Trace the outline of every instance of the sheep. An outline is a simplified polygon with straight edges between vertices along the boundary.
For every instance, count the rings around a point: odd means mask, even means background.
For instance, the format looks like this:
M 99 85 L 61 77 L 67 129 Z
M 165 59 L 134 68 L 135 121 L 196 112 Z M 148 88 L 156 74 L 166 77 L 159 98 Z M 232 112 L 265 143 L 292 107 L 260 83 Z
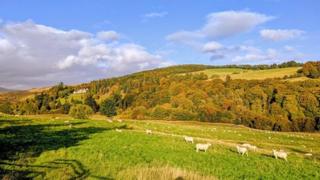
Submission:
M 113 121 L 111 119 L 107 119 L 107 122 L 112 123 Z
M 187 143 L 192 142 L 190 143 L 194 143 L 193 137 L 185 136 L 184 137 L 184 138 Z
M 67 121 L 64 121 L 64 123 L 69 123 L 68 119 Z
M 286 162 L 287 160 L 287 153 L 285 151 L 281 150 L 279 151 L 273 150 L 273 154 L 276 159 L 280 158 L 285 160 Z
M 196 144 L 196 152 L 202 151 L 206 152 L 211 145 L 212 144 L 208 143 L 206 144 Z
M 146 132 L 146 134 L 152 134 L 152 130 L 147 129 Z
M 245 143 L 240 146 L 245 147 L 255 152 L 257 148 L 256 146 L 246 143 Z
M 238 153 L 242 155 L 242 157 L 245 153 L 248 157 L 248 151 L 246 147 L 238 146 L 236 146 Z
M 249 149 L 255 152 L 256 152 L 257 147 L 253 145 L 252 144 L 250 148 L 249 146 Z
M 312 155 L 312 153 L 306 153 L 305 156 L 311 157 Z
M 122 122 L 124 122 L 120 119 L 117 119 L 117 121 L 121 123 Z
M 122 132 L 122 130 L 120 129 L 116 129 L 116 132 Z

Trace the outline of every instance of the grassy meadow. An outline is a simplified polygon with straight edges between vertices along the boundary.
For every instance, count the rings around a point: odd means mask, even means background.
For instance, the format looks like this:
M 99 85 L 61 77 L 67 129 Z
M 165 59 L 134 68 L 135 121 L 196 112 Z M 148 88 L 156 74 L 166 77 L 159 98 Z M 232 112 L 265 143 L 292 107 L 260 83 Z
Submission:
M 294 75 L 300 67 L 289 67 L 287 68 L 281 68 L 262 70 L 250 70 L 238 68 L 220 68 L 208 69 L 201 71 L 193 72 L 196 73 L 203 73 L 207 74 L 209 78 L 212 77 L 218 78 L 225 79 L 228 74 L 232 79 L 237 79 L 256 80 L 260 80 L 270 78 L 282 78 L 287 75 L 287 76 Z
M 61 115 L 41 115 L 37 116 L 1 116 L 0 121 L 0 144 L 1 150 L 0 173 L 3 179 L 18 179 L 24 177 L 36 179 L 180 179 L 320 179 L 320 133 L 281 133 L 250 129 L 242 126 L 226 124 L 216 124 L 186 121 L 147 121 L 127 120 L 120 122 L 114 120 L 110 122 L 104 117 L 95 115 L 91 120 L 77 120 Z M 196 144 L 209 142 L 213 144 L 207 152 L 195 152 L 195 144 L 187 143 L 183 140 L 184 135 L 193 136 Z M 241 143 L 249 143 L 257 146 L 258 150 L 254 152 L 250 151 L 248 157 L 239 155 L 236 151 L 235 146 Z M 288 162 L 274 159 L 271 154 L 272 149 L 282 149 L 289 153 Z M 152 130 L 153 134 L 148 136 L 145 132 L 146 128 Z M 307 157 L 304 153 L 313 153 L 312 157 Z M 122 132 L 115 131 L 116 128 L 122 130 Z

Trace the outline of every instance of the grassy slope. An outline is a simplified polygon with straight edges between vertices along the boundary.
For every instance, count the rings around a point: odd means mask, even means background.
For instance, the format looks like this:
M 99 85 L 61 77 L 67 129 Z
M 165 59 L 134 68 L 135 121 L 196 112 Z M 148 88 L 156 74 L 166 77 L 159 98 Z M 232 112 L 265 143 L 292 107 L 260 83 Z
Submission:
M 1 118 L 0 135 L 2 147 L 8 147 L 12 144 L 25 147 L 16 150 L 10 149 L 6 150 L 19 155 L 19 159 L 15 161 L 1 160 L 0 169 L 10 169 L 17 170 L 40 179 L 44 177 L 50 179 L 65 179 L 86 177 L 90 179 L 105 178 L 119 178 L 127 179 L 138 174 L 147 174 L 151 177 L 163 176 L 167 173 L 172 172 L 176 173 L 182 170 L 182 174 L 188 177 L 196 177 L 193 179 L 201 179 L 203 175 L 210 179 L 214 177 L 221 179 L 255 179 L 259 178 L 266 179 L 320 179 L 320 135 L 309 133 L 278 133 L 249 129 L 241 126 L 221 124 L 213 124 L 194 122 L 141 121 L 130 121 L 110 123 L 104 120 L 71 120 L 66 116 L 62 116 L 57 119 L 50 116 L 28 116 L 33 120 L 19 119 L 13 117 Z M 192 144 L 188 144 L 183 141 L 182 135 L 188 135 L 196 137 L 196 142 L 211 142 L 214 146 L 206 153 L 196 153 Z M 235 144 L 246 142 L 259 146 L 258 152 L 250 152 L 248 157 L 242 157 L 235 152 Z M 270 156 L 272 148 L 283 149 L 289 152 L 289 161 L 277 160 Z M 153 129 L 154 135 L 148 135 L 144 133 L 145 129 Z M 114 128 L 125 128 L 122 133 L 115 132 Z M 313 157 L 305 157 L 303 153 L 313 152 Z M 68 123 L 63 123 L 67 119 L 73 124 L 71 129 Z M 94 119 L 105 119 L 96 115 Z M 8 131 L 15 127 L 17 131 Z
M 296 73 L 299 68 L 300 67 L 290 67 L 288 68 L 269 69 L 267 70 L 250 70 L 235 68 L 226 68 L 208 69 L 201 71 L 196 72 L 196 73 L 200 73 L 202 72 L 206 74 L 210 77 L 214 75 L 217 75 L 224 80 L 227 75 L 230 75 L 232 79 L 238 79 L 257 80 L 271 78 L 282 78 L 286 75 L 292 75 Z

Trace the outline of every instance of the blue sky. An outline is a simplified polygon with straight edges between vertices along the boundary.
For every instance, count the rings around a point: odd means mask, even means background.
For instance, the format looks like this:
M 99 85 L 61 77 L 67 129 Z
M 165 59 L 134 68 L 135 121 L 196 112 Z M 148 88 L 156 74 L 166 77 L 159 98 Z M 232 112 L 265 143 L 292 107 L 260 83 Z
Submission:
M 16 77 L 8 80 L 0 79 L 0 85 L 15 88 L 26 88 L 37 86 L 49 85 L 58 81 L 65 81 L 69 83 L 77 83 L 100 78 L 120 75 L 151 68 L 173 64 L 247 64 L 276 63 L 294 59 L 300 61 L 319 59 L 320 51 L 320 25 L 319 21 L 320 13 L 320 1 L 314 0 L 231 0 L 194 1 L 176 0 L 150 1 L 145 0 L 135 1 L 72 0 L 66 1 L 60 0 L 50 1 L 32 0 L 28 1 L 2 0 L 0 4 L 0 52 L 2 47 L 4 53 L 0 60 L 0 64 L 4 69 L 1 75 L 5 78 L 10 75 Z M 29 65 L 36 74 L 28 71 L 17 74 Z M 14 67 L 7 62 L 13 63 L 20 67 Z M 42 60 L 47 56 L 51 56 L 47 61 Z M 9 55 L 8 47 L 13 51 Z M 9 69 L 16 74 L 9 74 Z M 49 42 L 51 47 L 45 47 Z M 19 81 L 23 77 L 27 78 Z

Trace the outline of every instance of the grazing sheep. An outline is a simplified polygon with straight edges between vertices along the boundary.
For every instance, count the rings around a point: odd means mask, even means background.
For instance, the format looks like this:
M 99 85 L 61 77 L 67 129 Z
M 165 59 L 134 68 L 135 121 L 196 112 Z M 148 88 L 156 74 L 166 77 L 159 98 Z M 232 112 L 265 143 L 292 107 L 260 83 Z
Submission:
M 196 152 L 202 151 L 206 152 L 211 145 L 212 144 L 208 143 L 206 144 L 196 144 Z
M 248 147 L 247 148 L 251 147 L 251 145 L 247 143 L 245 143 L 240 146 L 244 147 Z
M 312 153 L 306 153 L 305 156 L 307 156 L 311 157 L 312 155 Z
M 147 129 L 146 132 L 146 134 L 152 134 L 152 130 Z
M 248 151 L 246 147 L 238 146 L 237 145 L 237 149 L 238 153 L 242 155 L 242 157 L 245 153 L 248 157 Z
M 273 154 L 276 159 L 280 158 L 285 160 L 286 162 L 287 160 L 287 153 L 282 150 L 279 151 L 273 150 Z
M 256 152 L 257 147 L 253 145 L 252 144 L 250 148 L 249 146 L 249 149 L 255 152 Z
M 64 121 L 64 123 L 69 123 L 69 121 Z
M 110 123 L 114 122 L 110 119 L 108 119 L 106 120 Z
M 246 143 L 245 143 L 240 146 L 245 147 L 249 149 L 250 150 L 251 150 L 255 152 L 257 148 L 256 146 Z
M 192 142 L 190 143 L 194 143 L 193 137 L 185 136 L 184 137 L 184 138 L 187 143 Z
M 120 129 L 116 129 L 116 132 L 122 132 L 122 130 Z
M 120 119 L 117 119 L 118 122 L 124 122 Z

